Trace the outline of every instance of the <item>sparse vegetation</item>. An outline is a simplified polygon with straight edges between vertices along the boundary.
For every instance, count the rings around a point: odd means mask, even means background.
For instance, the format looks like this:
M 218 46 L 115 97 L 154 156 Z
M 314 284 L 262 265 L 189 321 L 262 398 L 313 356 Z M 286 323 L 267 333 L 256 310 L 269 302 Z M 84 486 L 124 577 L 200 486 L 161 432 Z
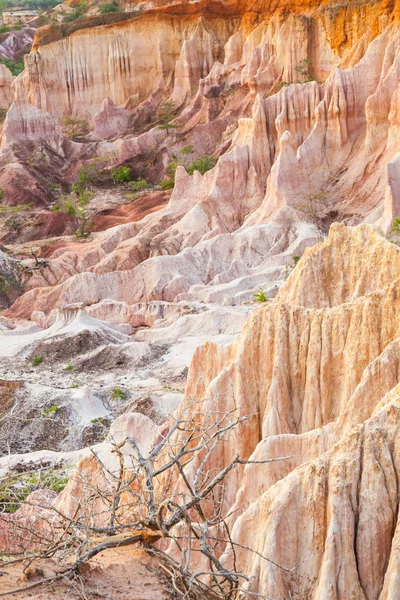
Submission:
M 36 367 L 40 365 L 43 362 L 44 358 L 40 355 L 36 354 L 33 358 L 33 359 L 32 363 L 34 367 Z
M 178 115 L 178 109 L 173 101 L 167 101 L 160 105 L 158 116 L 158 127 L 160 130 L 164 130 L 169 134 L 171 130 L 180 128 L 182 126 L 175 124 L 171 122 L 176 119 Z
M 166 190 L 173 189 L 175 184 L 175 179 L 170 177 L 169 178 L 160 182 L 160 185 L 163 190 Z
M 303 175 L 307 185 L 306 189 L 300 195 L 303 201 L 296 205 L 296 209 L 302 212 L 307 218 L 317 229 L 321 228 L 324 214 L 325 214 L 327 202 L 327 194 L 324 190 L 326 177 L 326 167 L 324 166 L 318 169 L 307 168 L 299 169 L 300 173 Z M 315 178 L 317 174 L 319 178 Z M 321 187 L 321 179 L 323 183 Z
M 11 72 L 13 76 L 18 76 L 24 69 L 24 60 L 22 59 L 18 60 L 4 59 L 0 59 L 0 64 L 4 64 Z
M 294 270 L 301 258 L 300 256 L 294 255 L 292 257 L 292 262 L 287 265 L 286 268 L 287 272 L 285 278 L 286 279 L 288 278 L 290 273 Z
M 76 140 L 89 134 L 90 130 L 88 120 L 70 116 L 61 120 L 61 123 L 63 130 L 64 135 L 68 138 L 72 140 Z
M 0 274 L 0 293 L 4 294 L 7 296 L 13 292 L 17 292 L 18 294 L 23 292 L 23 285 L 15 278 L 9 275 Z
M 121 166 L 123 167 L 111 169 L 111 177 L 114 182 L 114 183 L 121 184 L 126 183 L 131 181 L 132 177 L 132 172 L 130 167 L 126 166 Z
M 104 420 L 103 417 L 99 417 L 91 419 L 90 423 L 103 423 Z
M 183 393 L 183 390 L 168 385 L 164 385 L 163 387 L 164 389 L 176 392 Z
M 55 405 L 43 410 L 41 414 L 42 418 L 46 418 L 46 417 L 50 418 L 58 413 L 59 409 L 59 406 Z
M 66 213 L 72 217 L 77 221 L 78 225 L 77 229 L 75 231 L 75 236 L 84 238 L 91 234 L 91 215 L 88 214 L 87 205 L 93 195 L 91 191 L 86 188 L 82 188 L 78 193 L 78 191 L 61 199 L 53 208 L 52 210 L 59 210 Z
M 396 234 L 396 235 L 400 234 L 400 218 L 395 218 L 393 222 L 393 224 L 389 232 L 389 234 Z
M 120 388 L 115 387 L 110 390 L 111 394 L 111 399 L 112 401 L 116 401 L 120 400 L 123 401 L 127 399 L 127 393 L 120 389 Z
M 312 64 L 309 58 L 307 57 L 302 60 L 295 68 L 295 70 L 298 76 L 298 82 L 301 83 L 306 83 L 314 80 L 312 76 L 310 74 L 310 69 L 312 68 Z
M 79 19 L 83 17 L 86 9 L 87 7 L 87 3 L 86 1 L 82 1 L 77 5 L 76 6 L 73 11 L 64 17 L 64 21 L 67 22 L 71 22 Z
M 9 215 L 16 214 L 30 210 L 31 206 L 31 204 L 26 204 L 22 205 L 12 206 L 6 205 L 0 206 L 0 215 Z M 2 194 L 1 199 L 3 200 L 4 193 L 2 189 Z
M 269 301 L 268 293 L 263 289 L 260 288 L 260 289 L 255 292 L 252 296 L 253 301 L 257 302 L 264 303 Z
M 66 470 L 46 469 L 40 469 L 36 471 L 25 473 L 11 473 L 7 475 L 0 480 L 0 513 L 14 513 L 32 492 L 38 489 L 50 489 L 60 493 L 65 487 L 68 481 L 68 475 Z
M 210 170 L 215 166 L 217 162 L 217 158 L 207 155 L 203 155 L 192 162 L 186 170 L 192 176 L 195 171 L 199 171 L 203 175 Z
M 140 178 L 134 181 L 130 181 L 129 184 L 130 188 L 135 192 L 137 192 L 144 191 L 149 189 L 148 181 L 142 178 Z
M 66 371 L 71 371 L 73 370 L 73 366 L 70 364 L 68 364 L 65 368 Z
M 115 1 L 104 4 L 100 7 L 100 12 L 101 14 L 105 14 L 115 12 L 117 12 L 119 9 L 118 3 L 114 0 Z
M 138 194 L 136 193 L 128 193 L 123 195 L 129 202 L 132 202 L 138 198 Z
M 5 121 L 7 113 L 8 112 L 6 108 L 2 107 L 0 107 L 0 123 L 3 123 Z
M 79 170 L 77 178 L 72 187 L 72 192 L 79 192 L 91 186 L 97 186 L 109 183 L 111 179 L 110 172 L 107 168 L 113 157 L 112 155 L 109 156 L 99 157 L 87 164 Z
M 181 149 L 177 155 L 176 154 L 172 155 L 172 159 L 169 163 L 166 170 L 168 178 L 160 182 L 162 189 L 173 189 L 175 182 L 175 177 L 178 166 L 183 166 L 189 175 L 193 175 L 195 171 L 199 171 L 203 175 L 210 170 L 216 165 L 218 159 L 208 155 L 204 155 L 195 159 L 193 159 L 194 150 L 192 146 L 186 146 Z

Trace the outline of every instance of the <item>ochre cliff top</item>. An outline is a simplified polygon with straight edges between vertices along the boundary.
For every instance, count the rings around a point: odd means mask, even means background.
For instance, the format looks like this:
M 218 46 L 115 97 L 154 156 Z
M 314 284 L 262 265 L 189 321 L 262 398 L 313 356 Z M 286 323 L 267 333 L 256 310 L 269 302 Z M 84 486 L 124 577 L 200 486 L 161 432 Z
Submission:
M 158 0 L 158 7 L 141 12 L 134 17 L 134 13 L 112 13 L 90 17 L 74 22 L 57 25 L 45 26 L 37 30 L 32 48 L 34 52 L 40 47 L 64 38 L 80 30 L 103 26 L 121 26 L 138 19 L 168 16 L 175 18 L 204 16 L 208 19 L 219 18 L 242 18 L 244 30 L 248 32 L 263 19 L 279 14 L 284 17 L 290 14 L 304 14 L 308 16 L 318 11 L 329 21 L 337 22 L 341 30 L 343 26 L 343 19 L 351 19 L 349 13 L 364 11 L 365 19 L 369 22 L 372 16 L 376 19 L 383 15 L 393 19 L 400 16 L 400 0 L 355 0 L 341 1 L 334 3 L 330 0 L 293 0 L 289 3 L 285 0 L 203 0 L 194 4 L 187 2 L 171 3 Z

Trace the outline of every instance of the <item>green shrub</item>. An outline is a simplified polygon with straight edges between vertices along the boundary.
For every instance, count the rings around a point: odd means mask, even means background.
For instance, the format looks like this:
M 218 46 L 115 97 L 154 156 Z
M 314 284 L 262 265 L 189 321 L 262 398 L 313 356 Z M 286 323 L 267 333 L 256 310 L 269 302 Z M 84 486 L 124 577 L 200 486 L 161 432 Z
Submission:
M 100 12 L 101 14 L 105 14 L 109 13 L 116 12 L 118 11 L 119 7 L 117 2 L 111 2 L 109 3 L 103 4 L 100 8 Z
M 400 232 L 400 218 L 395 218 L 393 222 L 393 224 L 389 232 L 391 234 L 399 234 Z
M 180 154 L 185 155 L 183 156 L 191 155 L 194 153 L 194 149 L 192 145 L 187 145 L 189 146 L 185 146 L 180 150 Z
M 73 140 L 86 136 L 90 133 L 90 129 L 88 120 L 70 116 L 61 120 L 61 124 L 63 128 L 63 132 L 66 137 Z
M 18 76 L 24 69 L 24 60 L 22 59 L 18 60 L 4 59 L 0 59 L 0 64 L 4 64 L 11 72 L 13 76 Z
M 148 183 L 144 178 L 140 178 L 135 181 L 131 181 L 130 180 L 129 185 L 134 192 L 137 192 L 147 190 L 149 187 Z
M 108 159 L 104 157 L 100 157 L 85 165 L 78 173 L 77 179 L 72 187 L 72 191 L 78 193 L 88 187 L 102 184 L 110 181 L 110 172 L 105 168 L 108 164 Z
M 63 208 L 63 212 L 65 212 L 71 216 L 76 217 L 78 213 L 78 208 L 75 200 L 71 197 L 67 197 L 64 202 Z
M 51 418 L 52 416 L 57 414 L 59 410 L 59 406 L 55 405 L 50 407 L 49 408 L 44 410 L 41 414 L 42 418 L 46 418 L 47 417 Z
M 83 1 L 75 7 L 73 11 L 64 17 L 64 21 L 67 22 L 71 22 L 81 18 L 84 16 L 84 13 L 87 6 L 87 1 Z
M 126 166 L 121 166 L 123 167 L 112 169 L 111 170 L 111 176 L 114 182 L 120 184 L 126 183 L 132 180 L 132 172 L 130 167 Z
M 171 122 L 178 117 L 178 109 L 173 101 L 168 101 L 161 104 L 158 115 L 158 120 L 159 124 L 158 127 L 160 130 L 164 130 L 169 134 L 170 130 L 179 128 L 182 126 L 175 124 Z
M 268 295 L 266 291 L 262 289 L 259 290 L 257 290 L 252 296 L 252 297 L 254 301 L 262 303 L 270 301 Z
M 127 193 L 129 194 L 124 194 L 124 196 L 130 203 L 138 198 L 138 194 L 136 193 Z
M 66 371 L 71 371 L 73 370 L 73 366 L 70 364 L 68 364 L 65 368 Z
M 110 390 L 111 392 L 111 400 L 115 401 L 120 400 L 122 401 L 127 399 L 127 394 L 123 391 L 120 389 L 115 387 Z
M 170 178 L 167 180 L 162 180 L 160 183 L 161 188 L 164 190 L 168 190 L 173 189 L 175 184 L 175 180 Z
M 44 360 L 42 356 L 40 355 L 35 355 L 33 358 L 33 359 L 32 363 L 34 367 L 39 366 L 43 361 Z
M 194 171 L 199 171 L 203 175 L 208 171 L 215 167 L 217 162 L 217 158 L 205 155 L 193 161 L 190 166 L 186 169 L 189 175 L 193 175 Z
M 0 123 L 3 123 L 5 121 L 7 113 L 8 112 L 6 108 L 2 107 L 0 107 Z
M 172 189 L 175 183 L 175 177 L 178 166 L 183 166 L 186 170 L 188 174 L 192 176 L 196 170 L 200 172 L 203 175 L 210 170 L 216 165 L 218 159 L 208 155 L 204 155 L 190 162 L 190 158 L 187 158 L 192 155 L 194 151 L 192 146 L 185 146 L 179 151 L 178 155 L 172 155 L 172 159 L 167 166 L 166 172 L 168 176 L 168 179 L 161 181 L 160 184 L 161 188 L 165 190 Z
M 313 79 L 310 74 L 310 68 L 312 67 L 312 63 L 308 57 L 302 60 L 295 68 L 295 70 L 298 75 L 298 82 L 301 83 L 306 83 L 312 81 L 313 81 Z

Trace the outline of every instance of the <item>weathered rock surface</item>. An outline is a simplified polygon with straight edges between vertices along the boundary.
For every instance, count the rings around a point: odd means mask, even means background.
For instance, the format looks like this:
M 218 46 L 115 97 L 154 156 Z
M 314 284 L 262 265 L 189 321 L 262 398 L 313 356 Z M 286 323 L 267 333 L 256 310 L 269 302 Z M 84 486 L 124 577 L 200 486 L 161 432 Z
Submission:
M 400 473 L 398 461 L 400 362 L 399 325 L 399 248 L 385 239 L 375 228 L 366 225 L 350 228 L 337 224 L 332 226 L 328 240 L 307 251 L 275 300 L 266 306 L 254 310 L 237 340 L 229 344 L 206 343 L 195 352 L 190 368 L 184 402 L 195 400 L 202 403 L 194 418 L 206 421 L 216 412 L 239 407 L 240 413 L 250 417 L 225 444 L 212 468 L 224 467 L 236 454 L 259 461 L 230 474 L 224 493 L 224 502 L 229 513 L 233 539 L 238 545 L 236 567 L 249 576 L 248 589 L 254 593 L 285 598 L 294 593 L 320 599 L 335 590 L 333 598 L 346 599 L 350 588 L 353 597 L 396 598 L 398 531 L 398 480 Z M 158 430 L 148 417 L 127 414 L 114 423 L 112 436 L 122 440 L 128 434 L 136 435 L 144 450 L 151 447 Z M 79 478 L 74 477 L 55 502 L 59 510 L 73 511 L 82 486 L 82 475 L 94 484 L 98 475 L 98 465 L 94 456 L 86 455 L 78 465 Z M 101 460 L 112 467 L 112 454 L 105 441 L 99 448 Z M 199 465 L 192 461 L 186 468 L 187 478 L 195 477 Z M 221 559 L 229 566 L 232 557 L 227 553 Z M 250 548 L 256 552 L 244 551 L 241 547 Z
M 100 157 L 107 157 L 108 166 L 129 165 L 135 178 L 144 177 L 153 185 L 165 176 L 168 162 L 186 146 L 192 159 L 210 154 L 219 160 L 205 175 L 178 167 L 172 193 L 158 191 L 137 196 L 124 206 L 103 210 L 101 195 L 113 192 L 95 186 L 93 204 L 99 203 L 93 232 L 85 241 L 63 237 L 46 246 L 46 263 L 32 272 L 21 296 L 5 314 L 0 337 L 1 376 L 25 382 L 4 391 L 5 423 L 10 425 L 18 461 L 40 460 L 55 449 L 95 477 L 97 464 L 82 446 L 99 441 L 91 419 L 103 418 L 150 444 L 162 423 L 182 399 L 188 366 L 191 362 L 184 403 L 193 398 L 203 402 L 202 414 L 206 420 L 211 403 L 225 410 L 235 403 L 249 418 L 218 459 L 220 467 L 235 453 L 258 460 L 281 459 L 267 464 L 254 464 L 230 474 L 224 497 L 235 540 L 260 554 L 238 552 L 239 567 L 250 576 L 250 591 L 281 600 L 297 595 L 315 599 L 398 600 L 398 439 L 400 250 L 384 237 L 400 214 L 399 173 L 400 6 L 398 2 L 351 2 L 335 5 L 308 0 L 293 3 L 249 1 L 221 3 L 213 0 L 200 2 L 146 2 L 134 17 L 93 27 L 89 21 L 39 29 L 24 72 L 12 85 L 15 98 L 3 126 L 0 159 L 0 184 L 7 207 L 28 203 L 47 207 L 54 199 L 50 192 L 53 182 L 69 187 L 81 167 Z M 70 116 L 87 120 L 91 134 L 72 141 L 65 138 L 60 122 Z M 170 98 L 177 110 L 171 131 L 158 128 L 157 111 Z M 35 407 L 38 423 L 19 429 L 12 421 L 17 400 L 23 413 Z M 52 407 L 57 402 L 53 438 L 45 438 L 42 413 Z M 57 504 L 67 510 L 80 492 L 72 480 Z M 258 309 L 251 299 L 257 287 L 274 299 Z M 9 75 L 4 71 L 4 104 L 9 107 Z M 1 458 L 0 468 L 15 464 L 16 456 Z M 113 387 L 124 400 L 115 405 L 110 401 Z M 31 364 L 36 355 L 44 359 L 36 368 Z M 188 466 L 188 476 L 194 476 L 197 464 Z

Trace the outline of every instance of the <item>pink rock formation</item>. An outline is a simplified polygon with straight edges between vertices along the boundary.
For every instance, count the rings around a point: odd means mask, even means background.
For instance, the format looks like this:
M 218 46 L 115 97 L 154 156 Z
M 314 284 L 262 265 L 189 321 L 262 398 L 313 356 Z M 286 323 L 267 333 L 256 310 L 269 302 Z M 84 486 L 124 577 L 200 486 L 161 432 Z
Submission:
M 329 594 L 338 599 L 347 599 L 348 589 L 356 598 L 372 597 L 395 598 L 397 593 L 398 513 L 398 451 L 400 414 L 398 404 L 400 385 L 399 307 L 398 247 L 385 239 L 374 228 L 364 225 L 353 228 L 336 225 L 331 228 L 329 239 L 308 251 L 273 303 L 253 311 L 240 337 L 231 345 L 205 344 L 196 351 L 191 365 L 185 401 L 195 398 L 203 403 L 195 418 L 207 421 L 210 410 L 227 410 L 237 405 L 241 414 L 251 416 L 227 442 L 212 466 L 216 468 L 226 465 L 235 454 L 256 460 L 281 459 L 276 462 L 252 464 L 230 474 L 224 493 L 224 502 L 230 515 L 233 540 L 238 544 L 236 568 L 248 575 L 250 581 L 244 585 L 253 593 L 286 597 L 291 593 L 321 598 Z M 128 434 L 136 435 L 149 449 L 158 433 L 147 418 L 132 416 L 131 420 L 120 419 L 119 440 Z M 73 511 L 81 490 L 79 477 L 74 476 L 56 503 L 61 510 Z M 98 465 L 93 457 L 82 459 L 77 472 L 98 484 Z M 199 464 L 194 461 L 187 466 L 186 477 L 194 478 Z M 104 445 L 101 461 L 113 460 Z M 232 559 L 228 551 L 221 559 L 229 566 Z
M 110 98 L 106 98 L 103 103 L 100 112 L 95 115 L 94 119 L 95 123 L 94 136 L 99 139 L 109 139 L 121 135 L 126 131 L 129 121 L 130 114 L 129 111 L 116 107 L 112 100 Z
M 11 89 L 11 85 L 14 78 L 9 70 L 5 65 L 1 64 L 0 67 L 0 107 L 8 109 L 11 104 L 13 100 L 13 95 Z

